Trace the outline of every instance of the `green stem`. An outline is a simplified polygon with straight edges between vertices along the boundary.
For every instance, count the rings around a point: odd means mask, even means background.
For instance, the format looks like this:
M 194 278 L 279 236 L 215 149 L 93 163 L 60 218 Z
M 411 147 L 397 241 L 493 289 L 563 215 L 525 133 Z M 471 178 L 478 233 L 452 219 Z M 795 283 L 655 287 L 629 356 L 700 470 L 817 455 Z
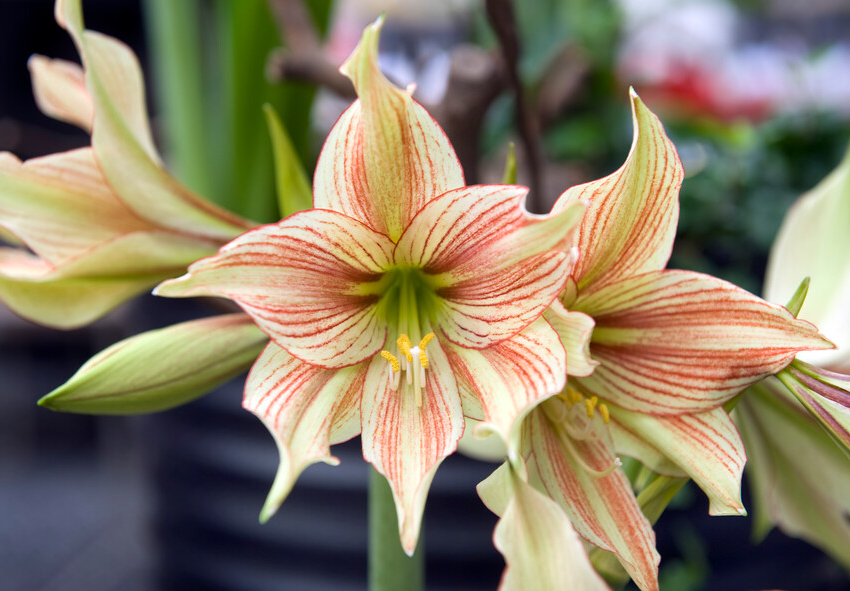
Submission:
M 408 557 L 401 547 L 395 505 L 391 489 L 386 479 L 374 469 L 370 467 L 369 498 L 369 591 L 421 591 L 424 587 L 424 554 L 421 534 L 414 556 Z

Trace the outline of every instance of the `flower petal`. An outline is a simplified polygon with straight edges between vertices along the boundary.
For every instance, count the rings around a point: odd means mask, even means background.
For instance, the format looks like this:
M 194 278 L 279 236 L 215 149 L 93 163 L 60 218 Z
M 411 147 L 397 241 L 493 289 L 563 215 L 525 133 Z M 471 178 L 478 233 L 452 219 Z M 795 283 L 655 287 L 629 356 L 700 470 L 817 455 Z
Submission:
M 364 285 L 378 280 L 390 263 L 393 245 L 386 236 L 377 233 L 358 221 L 328 210 L 311 210 L 295 214 L 277 224 L 264 226 L 244 234 L 223 247 L 218 254 L 194 263 L 185 276 L 162 284 L 155 290 L 157 295 L 180 297 L 207 295 L 226 297 L 236 301 L 272 339 L 294 356 L 309 363 L 325 367 L 340 367 L 357 363 L 380 351 L 386 338 L 386 324 L 377 315 L 377 296 L 361 293 Z
M 518 450 L 519 422 L 528 410 L 541 400 L 562 390 L 566 380 L 566 361 L 563 348 L 557 334 L 545 320 L 540 318 L 512 338 L 486 349 L 478 350 L 466 349 L 452 345 L 446 345 L 446 352 L 457 379 L 459 388 L 480 401 L 486 422 L 475 430 L 480 432 L 489 431 L 498 433 L 504 442 L 514 449 Z
M 380 71 L 377 58 L 378 38 L 382 23 L 380 19 L 366 29 L 357 48 L 340 70 L 354 82 L 359 98 L 343 115 L 329 134 L 316 167 L 314 183 L 314 206 L 339 211 L 363 222 L 396 241 L 417 211 L 432 198 L 444 192 L 464 185 L 462 170 L 452 147 L 442 130 L 426 111 L 405 92 L 391 84 Z
M 436 339 L 428 345 L 429 366 L 425 372 L 426 380 L 422 395 L 422 407 L 417 407 L 412 385 L 407 384 L 403 376 L 397 389 L 393 389 L 392 384 L 394 378 L 388 362 L 380 357 L 375 357 L 370 364 L 361 405 L 363 454 L 389 482 L 395 499 L 402 546 L 411 555 L 416 547 L 426 496 L 435 472 L 442 460 L 454 451 L 464 428 L 464 422 L 457 385 L 447 358 Z
M 110 346 L 85 363 L 70 380 L 40 400 L 38 404 L 57 411 L 99 414 L 134 414 L 164 410 L 187 403 L 248 369 L 263 349 L 268 339 L 246 315 L 232 314 L 185 322 L 140 334 Z
M 86 85 L 94 105 L 92 144 L 102 170 L 110 185 L 120 190 L 121 199 L 140 216 L 152 222 L 175 231 L 223 242 L 232 238 L 254 225 L 199 197 L 175 181 L 162 167 L 151 136 L 145 104 L 143 80 L 138 60 L 130 48 L 116 39 L 84 29 L 80 0 L 56 0 L 55 11 L 56 21 L 71 34 L 83 59 Z
M 580 535 L 596 546 L 615 553 L 622 564 L 639 588 L 645 591 L 658 589 L 658 565 L 660 557 L 655 547 L 655 535 L 651 525 L 641 512 L 630 483 L 622 470 L 616 469 L 604 476 L 593 474 L 578 462 L 576 455 L 594 470 L 606 471 L 617 463 L 608 429 L 600 420 L 593 421 L 586 438 L 582 440 L 570 439 L 571 450 L 565 449 L 561 438 L 570 436 L 547 416 L 548 406 L 564 404 L 558 400 L 543 403 L 544 407 L 536 409 L 527 420 L 530 452 L 527 461 L 530 483 L 540 482 L 541 489 L 564 510 Z
M 764 294 L 767 300 L 783 303 L 795 292 L 796 286 L 805 277 L 811 277 L 811 283 L 799 317 L 814 323 L 838 346 L 836 350 L 805 352 L 800 358 L 815 365 L 843 372 L 850 372 L 850 308 L 847 304 L 850 298 L 850 234 L 846 231 L 850 223 L 850 150 L 840 165 L 814 188 L 799 199 L 788 212 L 771 249 L 765 281 Z
M 28 61 L 36 103 L 43 113 L 58 120 L 73 124 L 90 133 L 94 116 L 94 109 L 91 97 L 86 89 L 83 70 L 78 64 L 59 59 L 52 59 L 38 55 L 32 55 Z
M 590 345 L 591 337 L 595 323 L 593 318 L 581 312 L 568 310 L 556 299 L 544 313 L 544 317 L 557 332 L 566 351 L 567 365 L 567 375 L 575 377 L 585 377 L 591 374 L 599 362 L 590 357 Z
M 846 519 L 850 511 L 850 474 L 847 457 L 784 387 L 769 379 L 749 389 L 734 410 L 735 420 L 739 427 L 749 456 L 747 468 L 759 531 L 755 534 L 764 536 L 774 523 L 789 535 L 802 538 L 823 549 L 846 568 L 850 570 L 850 522 Z
M 270 492 L 261 513 L 261 521 L 265 522 L 275 513 L 290 491 L 296 479 L 307 466 L 320 461 L 335 465 L 340 461 L 331 455 L 329 446 L 357 435 L 359 426 L 358 408 L 368 365 L 362 364 L 337 370 L 324 369 L 301 362 L 273 343 L 269 343 L 252 368 L 245 385 L 244 408 L 258 416 L 274 437 L 280 454 L 280 465 Z
M 630 153 L 624 165 L 610 176 L 569 189 L 560 197 L 553 210 L 558 211 L 581 199 L 589 201 L 588 209 L 580 228 L 576 243 L 582 253 L 573 274 L 580 289 L 590 284 L 612 281 L 649 271 L 661 270 L 665 267 L 670 255 L 677 226 L 679 205 L 678 194 L 684 172 L 674 146 L 666 136 L 662 125 L 632 90 L 630 94 L 633 115 L 634 137 Z
M 612 420 L 622 429 L 641 439 L 678 466 L 698 484 L 710 499 L 709 514 L 714 515 L 746 515 L 741 499 L 741 482 L 746 456 L 743 444 L 735 426 L 723 408 L 690 415 L 655 417 L 610 406 Z
M 141 219 L 125 207 L 104 180 L 90 147 L 32 159 L 23 163 L 9 153 L 0 153 L 0 224 L 21 239 L 37 254 L 53 265 L 59 265 L 105 242 L 131 232 L 152 230 L 156 227 Z
M 494 544 L 504 557 L 507 565 L 499 587 L 500 591 L 538 589 L 545 590 L 554 589 L 607 590 L 607 586 L 593 569 L 580 539 L 573 529 L 568 518 L 558 505 L 524 481 L 514 471 L 502 467 L 478 486 L 479 494 L 487 501 L 486 497 L 494 494 L 493 488 L 503 488 L 501 495 L 509 498 L 494 532 Z
M 707 275 L 684 271 L 658 271 L 608 284 L 577 300 L 575 306 L 596 320 L 591 346 L 592 357 L 601 363 L 589 377 L 581 378 L 581 383 L 601 398 L 630 410 L 656 414 L 674 414 L 705 410 L 719 406 L 749 385 L 785 367 L 799 351 L 831 347 L 810 323 L 796 319 L 785 309 L 766 302 L 731 284 Z
M 516 186 L 490 185 L 467 187 L 448 192 L 427 203 L 412 221 L 396 246 L 395 259 L 398 264 L 422 268 L 429 276 L 444 304 L 438 308 L 437 325 L 452 342 L 467 348 L 483 348 L 510 337 L 538 317 L 562 289 L 572 263 L 566 247 L 583 211 L 583 204 L 576 204 L 556 215 L 535 217 L 521 206 L 528 189 Z
M 65 329 L 76 328 L 87 324 L 102 316 L 126 300 L 148 289 L 170 275 L 105 277 L 62 277 L 47 263 L 21 250 L 0 247 L 0 299 L 14 312 L 25 319 L 54 328 Z

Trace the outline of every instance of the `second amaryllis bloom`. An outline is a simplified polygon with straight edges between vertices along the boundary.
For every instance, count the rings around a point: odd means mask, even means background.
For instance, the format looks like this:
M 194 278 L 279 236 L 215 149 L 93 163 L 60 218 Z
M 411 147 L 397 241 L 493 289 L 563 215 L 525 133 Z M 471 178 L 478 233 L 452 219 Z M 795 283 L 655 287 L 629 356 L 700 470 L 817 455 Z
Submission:
M 329 136 L 317 166 L 313 209 L 249 232 L 223 247 L 217 255 L 192 264 L 187 275 L 160 285 L 157 294 L 177 297 L 207 295 L 227 297 L 239 304 L 272 339 L 249 374 L 244 405 L 260 417 L 277 440 L 282 462 L 263 514 L 266 519 L 278 508 L 300 472 L 313 461 L 334 462 L 328 446 L 362 433 L 364 457 L 389 480 L 396 500 L 402 544 L 410 554 L 414 550 L 428 487 L 440 461 L 454 451 L 464 428 L 464 415 L 484 413 L 485 420 L 504 433 L 527 405 L 561 390 L 565 379 L 566 355 L 556 333 L 540 316 L 562 289 L 573 263 L 566 247 L 585 207 L 581 202 L 550 216 L 532 216 L 522 206 L 527 189 L 515 186 L 463 186 L 463 176 L 453 150 L 441 129 L 410 95 L 387 82 L 376 65 L 379 22 L 367 29 L 360 44 L 342 69 L 353 81 L 360 97 L 341 117 Z

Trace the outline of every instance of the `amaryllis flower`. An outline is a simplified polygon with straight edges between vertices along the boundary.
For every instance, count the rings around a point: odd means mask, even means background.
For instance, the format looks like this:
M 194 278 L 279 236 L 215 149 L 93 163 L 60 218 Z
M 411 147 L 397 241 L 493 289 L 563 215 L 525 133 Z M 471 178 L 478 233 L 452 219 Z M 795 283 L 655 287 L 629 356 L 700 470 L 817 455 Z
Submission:
M 580 202 L 549 216 L 533 216 L 522 209 L 526 188 L 500 185 L 464 187 L 462 172 L 448 139 L 424 109 L 383 77 L 376 62 L 380 21 L 367 28 L 358 47 L 341 69 L 354 82 L 359 98 L 333 127 L 319 160 L 314 181 L 314 209 L 248 232 L 223 247 L 217 255 L 192 264 L 186 276 L 163 283 L 156 293 L 168 296 L 224 296 L 238 303 L 272 339 L 249 374 L 244 405 L 260 417 L 277 440 L 282 462 L 261 517 L 268 518 L 283 500 L 299 473 L 313 461 L 335 462 L 328 446 L 362 433 L 364 457 L 388 478 L 395 496 L 402 544 L 410 554 L 414 550 L 428 487 L 440 461 L 454 451 L 464 425 L 464 414 L 483 410 L 486 420 L 505 431 L 526 405 L 562 389 L 565 375 L 564 349 L 554 331 L 540 316 L 562 289 L 572 263 L 566 245 L 585 208 Z M 495 371 L 472 378 L 466 370 L 485 366 Z
M 131 297 L 185 271 L 189 263 L 215 252 L 221 245 L 254 225 L 212 205 L 182 186 L 164 170 L 151 138 L 146 110 L 142 77 L 136 57 L 127 46 L 113 38 L 83 28 L 80 0 L 58 0 L 55 9 L 57 22 L 71 33 L 85 66 L 35 55 L 29 61 L 37 103 L 46 114 L 77 125 L 92 133 L 92 146 L 22 162 L 10 153 L 0 153 L 0 225 L 30 249 L 0 248 L 0 299 L 21 316 L 53 327 L 70 328 L 90 322 Z
M 557 502 L 569 516 L 579 534 L 595 546 L 614 552 L 640 589 L 657 589 L 657 555 L 651 526 L 640 511 L 629 482 L 618 465 L 616 451 L 635 457 L 659 474 L 691 476 L 709 495 L 711 514 L 742 513 L 740 481 L 745 459 L 742 441 L 722 405 L 747 386 L 785 367 L 800 350 L 830 347 L 811 324 L 720 279 L 694 272 L 665 270 L 675 234 L 678 212 L 678 191 L 683 175 L 680 161 L 659 120 L 631 93 L 636 137 L 625 165 L 608 177 L 567 190 L 553 209 L 557 213 L 583 200 L 590 202 L 573 246 L 581 252 L 566 288 L 544 316 L 559 333 L 567 352 L 569 378 L 565 392 L 534 409 L 524 423 L 520 447 L 530 481 Z

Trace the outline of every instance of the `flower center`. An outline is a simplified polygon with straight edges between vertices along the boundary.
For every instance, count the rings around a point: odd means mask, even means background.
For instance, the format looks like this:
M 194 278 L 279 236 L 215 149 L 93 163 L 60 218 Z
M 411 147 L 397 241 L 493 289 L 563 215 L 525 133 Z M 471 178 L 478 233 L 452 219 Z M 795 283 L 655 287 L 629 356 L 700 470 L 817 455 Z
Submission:
M 545 414 L 552 424 L 565 451 L 587 472 L 593 476 L 600 478 L 606 476 L 623 464 L 616 456 L 609 466 L 600 469 L 590 466 L 576 448 L 574 442 L 582 442 L 591 438 L 597 417 L 606 426 L 610 421 L 610 415 L 608 407 L 595 396 L 586 397 L 573 387 L 567 386 L 563 392 L 545 402 L 543 406 Z
M 401 372 L 405 373 L 407 385 L 412 385 L 414 390 L 416 407 L 422 407 L 422 389 L 425 385 L 425 371 L 428 367 L 429 362 L 425 347 L 435 337 L 434 333 L 427 333 L 416 346 L 412 348 L 410 339 L 407 334 L 402 334 L 396 341 L 401 360 L 389 351 L 385 350 L 381 351 L 381 356 L 389 362 L 393 376 L 392 386 L 393 390 L 397 390 L 400 383 Z

